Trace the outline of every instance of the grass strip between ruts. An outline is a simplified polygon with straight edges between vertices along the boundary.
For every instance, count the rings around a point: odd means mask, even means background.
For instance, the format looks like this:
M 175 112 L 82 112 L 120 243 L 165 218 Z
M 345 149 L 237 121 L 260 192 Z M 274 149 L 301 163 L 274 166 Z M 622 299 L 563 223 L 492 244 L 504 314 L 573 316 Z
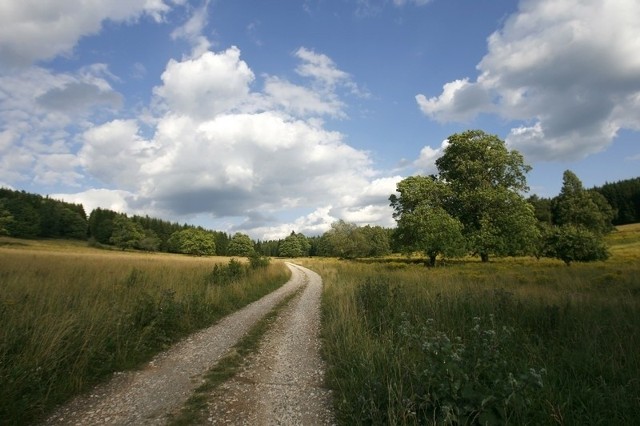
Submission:
M 199 387 L 195 389 L 191 397 L 186 401 L 177 414 L 170 415 L 168 423 L 169 426 L 182 426 L 202 423 L 210 393 L 220 385 L 235 376 L 244 364 L 247 357 L 258 350 L 262 338 L 271 328 L 282 311 L 288 306 L 292 299 L 302 293 L 304 286 L 285 298 L 251 328 L 246 335 L 239 340 L 204 376 L 204 381 Z

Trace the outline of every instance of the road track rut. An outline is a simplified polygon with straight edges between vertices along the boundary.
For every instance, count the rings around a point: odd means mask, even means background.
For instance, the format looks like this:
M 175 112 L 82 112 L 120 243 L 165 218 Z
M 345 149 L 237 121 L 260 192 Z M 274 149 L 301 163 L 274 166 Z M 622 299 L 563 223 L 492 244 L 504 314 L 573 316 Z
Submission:
M 52 414 L 43 424 L 50 425 L 158 425 L 166 423 L 168 414 L 179 409 L 202 381 L 203 374 L 216 364 L 225 354 L 257 322 L 282 300 L 304 286 L 301 296 L 295 298 L 278 320 L 274 328 L 280 330 L 278 334 L 267 338 L 270 343 L 261 345 L 262 350 L 255 359 L 268 359 L 269 363 L 261 367 L 254 363 L 256 374 L 243 376 L 254 388 L 247 388 L 246 393 L 256 392 L 261 399 L 236 403 L 236 407 L 244 406 L 243 412 L 236 411 L 236 417 L 230 418 L 223 412 L 211 408 L 207 420 L 212 423 L 222 417 L 227 424 L 243 424 L 245 417 L 255 420 L 252 424 L 322 424 L 331 423 L 330 399 L 328 390 L 322 388 L 323 366 L 319 354 L 319 307 L 322 282 L 319 276 L 310 270 L 287 263 L 292 272 L 292 278 L 279 289 L 223 319 L 214 325 L 192 335 L 157 356 L 140 370 L 115 374 L 110 381 L 75 399 Z M 322 404 L 322 410 L 312 412 L 308 404 Z M 280 389 L 280 392 L 266 391 L 262 388 Z

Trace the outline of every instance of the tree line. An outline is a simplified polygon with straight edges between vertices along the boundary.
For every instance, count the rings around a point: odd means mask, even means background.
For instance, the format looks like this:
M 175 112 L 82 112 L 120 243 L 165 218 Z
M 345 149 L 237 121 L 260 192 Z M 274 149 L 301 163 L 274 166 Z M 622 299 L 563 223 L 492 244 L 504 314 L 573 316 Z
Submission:
M 567 263 L 603 259 L 608 256 L 602 237 L 613 229 L 613 225 L 640 222 L 640 178 L 625 180 L 585 190 L 579 178 L 570 170 L 565 171 L 560 195 L 552 198 L 523 195 L 528 191 L 526 175 L 531 169 L 518 151 L 508 150 L 503 140 L 479 130 L 472 130 L 450 136 L 443 154 L 436 162 L 438 173 L 430 176 L 409 176 L 397 184 L 397 192 L 388 197 L 397 225 L 394 229 L 372 226 L 359 226 L 339 219 L 323 235 L 308 237 L 294 231 L 284 239 L 253 242 L 248 235 L 240 233 L 232 235 L 191 225 L 174 223 L 147 216 L 132 216 L 97 207 L 87 218 L 83 206 L 24 192 L 0 188 L 0 234 L 21 238 L 65 238 L 87 240 L 94 245 L 114 246 L 119 248 L 203 255 L 249 256 L 254 255 L 291 257 L 312 256 L 330 256 L 348 259 L 382 256 L 392 253 L 423 253 L 431 266 L 440 258 L 475 255 L 487 262 L 491 256 L 531 255 L 558 258 Z
M 438 257 L 456 257 L 466 255 L 478 255 L 484 263 L 492 256 L 511 256 L 530 255 L 560 259 L 568 265 L 575 261 L 605 260 L 608 256 L 603 236 L 612 230 L 615 212 L 605 197 L 598 192 L 585 190 L 577 176 L 568 169 L 563 175 L 563 184 L 560 194 L 550 201 L 531 196 L 528 200 L 523 196 L 528 190 L 526 175 L 531 169 L 518 151 L 508 149 L 503 141 L 480 130 L 471 130 L 450 136 L 443 154 L 436 162 L 438 173 L 430 176 L 412 176 L 401 181 L 396 188 L 399 195 L 391 195 L 390 200 L 397 223 L 396 235 L 406 253 L 422 252 L 428 257 L 430 265 L 434 265 Z
M 112 246 L 122 249 L 131 249 L 202 255 L 249 256 L 255 252 L 254 243 L 247 234 L 237 233 L 232 236 L 224 232 L 207 230 L 193 225 L 175 223 L 147 216 L 131 216 L 108 209 L 95 208 L 88 218 L 82 205 L 70 203 L 31 193 L 0 188 L 0 234 L 18 238 L 55 238 L 85 240 L 96 246 Z

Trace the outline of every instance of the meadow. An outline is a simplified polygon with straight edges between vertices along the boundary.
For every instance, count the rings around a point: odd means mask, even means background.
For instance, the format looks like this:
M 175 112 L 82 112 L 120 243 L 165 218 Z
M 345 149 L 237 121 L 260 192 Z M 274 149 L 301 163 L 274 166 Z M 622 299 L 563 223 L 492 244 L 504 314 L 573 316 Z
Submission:
M 410 425 L 418 424 L 611 425 L 638 424 L 640 410 L 640 225 L 622 226 L 608 237 L 611 254 L 609 261 L 565 266 L 561 261 L 527 258 L 496 259 L 486 265 L 474 259 L 448 262 L 444 267 L 428 268 L 399 257 L 366 262 L 311 259 L 300 262 L 320 273 L 324 280 L 323 309 L 324 356 L 328 364 L 327 382 L 334 390 L 338 419 L 341 424 L 377 424 Z
M 280 262 L 253 269 L 247 263 L 220 257 L 193 257 L 177 255 L 98 250 L 79 242 L 37 241 L 0 238 L 0 380 L 0 424 L 24 424 L 39 420 L 54 407 L 110 376 L 114 371 L 135 368 L 178 340 L 274 290 L 288 280 L 289 270 Z

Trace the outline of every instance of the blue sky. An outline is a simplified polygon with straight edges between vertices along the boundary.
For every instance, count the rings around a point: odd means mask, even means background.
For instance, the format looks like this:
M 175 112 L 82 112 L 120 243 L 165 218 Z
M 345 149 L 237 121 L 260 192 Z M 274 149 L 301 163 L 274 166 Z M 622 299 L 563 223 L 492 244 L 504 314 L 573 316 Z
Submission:
M 63 1 L 7 0 L 0 4 L 0 185 L 83 203 L 88 212 L 97 207 L 191 223 L 229 232 L 241 231 L 260 239 L 281 238 L 293 230 L 310 235 L 324 232 L 338 218 L 355 223 L 394 226 L 387 200 L 399 180 L 410 175 L 435 172 L 434 163 L 448 135 L 475 127 L 500 136 L 510 148 L 519 150 L 533 169 L 528 178 L 532 193 L 552 197 L 560 191 L 563 170 L 572 169 L 588 187 L 640 175 L 640 4 L 634 0 L 520 0 L 307 0 L 303 1 L 181 0 L 69 0 Z

